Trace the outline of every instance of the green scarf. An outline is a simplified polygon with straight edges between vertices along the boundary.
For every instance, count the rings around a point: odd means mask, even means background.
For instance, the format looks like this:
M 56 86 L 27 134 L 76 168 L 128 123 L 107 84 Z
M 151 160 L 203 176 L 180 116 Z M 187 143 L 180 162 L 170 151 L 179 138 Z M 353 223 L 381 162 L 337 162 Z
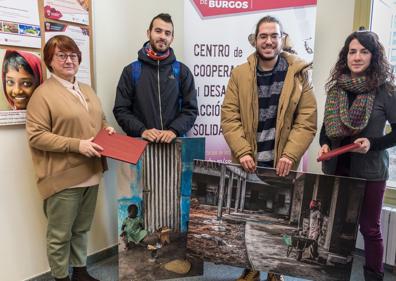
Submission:
M 352 136 L 358 134 L 366 127 L 372 111 L 375 97 L 375 91 L 369 91 L 366 77 L 351 78 L 349 75 L 342 75 L 338 80 L 336 85 L 328 92 L 325 108 L 324 122 L 327 136 L 332 139 L 341 139 L 348 136 Z M 357 95 L 350 108 L 348 99 L 347 92 Z

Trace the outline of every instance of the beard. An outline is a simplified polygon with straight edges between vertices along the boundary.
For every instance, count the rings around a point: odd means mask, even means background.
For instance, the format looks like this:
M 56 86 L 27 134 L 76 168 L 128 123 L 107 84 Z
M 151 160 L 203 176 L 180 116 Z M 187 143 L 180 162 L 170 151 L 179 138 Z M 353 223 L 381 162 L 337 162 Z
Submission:
M 152 49 L 155 53 L 162 53 L 166 52 L 169 48 L 169 46 L 166 41 L 164 41 L 156 40 L 158 41 L 150 40 L 150 44 Z M 163 47 L 164 45 L 163 49 L 156 48 L 158 43 L 162 43 Z
M 261 48 L 257 47 L 256 48 L 256 52 L 259 58 L 263 61 L 271 61 L 277 58 L 279 55 L 281 51 L 278 49 L 273 49 L 274 53 L 273 55 L 269 56 L 265 56 L 260 52 Z

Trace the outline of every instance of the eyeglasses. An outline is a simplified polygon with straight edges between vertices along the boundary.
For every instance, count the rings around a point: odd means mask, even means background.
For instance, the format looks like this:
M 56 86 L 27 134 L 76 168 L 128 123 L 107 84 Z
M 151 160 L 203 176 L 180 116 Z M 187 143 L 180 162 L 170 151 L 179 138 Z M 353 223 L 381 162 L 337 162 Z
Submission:
M 279 40 L 279 39 L 283 37 L 283 34 L 274 33 L 272 34 L 267 34 L 261 33 L 263 34 L 259 34 L 258 37 L 260 40 L 267 41 L 269 39 L 272 41 L 270 42 L 275 42 Z
M 68 54 L 62 53 L 58 53 L 54 55 L 57 57 L 56 58 L 61 62 L 65 62 L 69 56 L 69 58 L 70 58 L 72 62 L 77 62 L 78 60 L 79 59 L 77 54 L 75 53 Z

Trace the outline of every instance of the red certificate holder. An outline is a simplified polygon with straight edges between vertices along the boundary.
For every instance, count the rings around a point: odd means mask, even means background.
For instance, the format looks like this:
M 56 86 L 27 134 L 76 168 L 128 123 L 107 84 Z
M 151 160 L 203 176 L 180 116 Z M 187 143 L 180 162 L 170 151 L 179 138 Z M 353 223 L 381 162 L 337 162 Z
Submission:
M 328 160 L 341 154 L 343 154 L 352 150 L 359 147 L 359 144 L 355 143 L 352 143 L 338 148 L 330 151 L 329 152 L 324 154 L 320 157 L 317 158 L 317 162 Z
M 102 129 L 97 135 L 94 139 L 93 142 L 99 145 L 103 148 L 101 155 L 129 163 L 136 164 L 144 151 L 146 146 L 148 143 L 146 141 L 134 138 L 116 133 L 109 135 L 105 129 Z

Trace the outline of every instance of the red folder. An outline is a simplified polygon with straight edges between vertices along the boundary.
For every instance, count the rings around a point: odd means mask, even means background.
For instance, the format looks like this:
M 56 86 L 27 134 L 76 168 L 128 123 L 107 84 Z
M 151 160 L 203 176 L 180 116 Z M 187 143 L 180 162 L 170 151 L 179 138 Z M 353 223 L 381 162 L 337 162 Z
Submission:
M 330 151 L 329 152 L 324 154 L 320 157 L 316 158 L 318 162 L 328 160 L 332 158 L 341 154 L 343 154 L 352 150 L 359 147 L 359 144 L 355 143 L 351 143 L 351 144 L 346 145 Z
M 118 160 L 130 163 L 135 164 L 137 163 L 141 155 L 144 151 L 147 144 L 147 142 L 143 140 L 138 139 L 116 133 L 109 135 L 106 130 L 102 129 L 97 135 L 94 139 L 93 142 L 99 145 L 103 148 L 101 155 L 112 158 Z

